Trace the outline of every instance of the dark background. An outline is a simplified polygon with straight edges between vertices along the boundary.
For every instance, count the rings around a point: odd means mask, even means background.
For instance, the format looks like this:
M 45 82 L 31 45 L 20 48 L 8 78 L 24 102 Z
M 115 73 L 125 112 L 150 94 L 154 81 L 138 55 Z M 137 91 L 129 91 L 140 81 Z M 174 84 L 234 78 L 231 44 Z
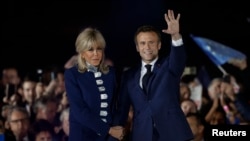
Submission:
M 133 35 L 137 27 L 144 24 L 150 24 L 155 26 L 160 29 L 167 28 L 163 15 L 169 8 L 181 13 L 181 31 L 187 47 L 188 55 L 187 66 L 201 66 L 205 65 L 210 71 L 220 74 L 219 70 L 215 66 L 192 40 L 189 35 L 191 34 L 212 39 L 236 49 L 244 53 L 249 57 L 250 39 L 250 9 L 246 1 L 227 1 L 223 3 L 218 3 L 218 1 L 206 0 L 144 0 L 87 0 L 83 1 L 55 1 L 25 2 L 21 1 L 11 2 L 6 2 L 1 5 L 3 12 L 3 17 L 1 21 L 1 38 L 0 59 L 1 69 L 7 66 L 17 66 L 23 74 L 29 71 L 39 68 L 44 68 L 48 66 L 58 66 L 62 67 L 67 60 L 75 53 L 74 43 L 77 35 L 81 29 L 87 26 L 95 26 L 100 29 L 107 41 L 107 48 L 106 50 L 107 56 L 113 60 L 117 68 L 121 68 L 132 65 L 139 59 L 133 41 Z M 167 46 L 161 50 L 167 53 L 170 41 L 169 35 L 163 35 L 163 45 Z

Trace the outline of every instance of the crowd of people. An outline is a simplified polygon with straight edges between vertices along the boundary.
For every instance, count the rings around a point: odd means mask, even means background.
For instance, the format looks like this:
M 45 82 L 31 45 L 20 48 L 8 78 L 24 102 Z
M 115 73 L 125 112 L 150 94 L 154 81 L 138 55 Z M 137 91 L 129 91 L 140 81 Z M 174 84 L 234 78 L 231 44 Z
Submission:
M 27 74 L 22 78 L 18 69 L 14 67 L 3 67 L 0 87 L 1 109 L 0 131 L 6 141 L 71 141 L 80 140 L 103 141 L 121 140 L 126 141 L 135 141 L 139 140 L 148 141 L 161 141 L 165 140 L 182 141 L 188 140 L 201 141 L 205 139 L 205 131 L 208 126 L 213 125 L 246 125 L 250 124 L 250 71 L 247 58 L 243 60 L 233 59 L 227 63 L 238 70 L 238 75 L 230 73 L 220 77 L 210 78 L 207 84 L 203 83 L 202 75 L 198 74 L 198 69 L 195 74 L 185 73 L 186 62 L 185 44 L 182 39 L 179 29 L 179 24 L 180 14 L 175 15 L 171 9 L 165 15 L 165 20 L 167 24 L 167 29 L 162 30 L 163 33 L 171 36 L 171 50 L 169 56 L 163 56 L 157 55 L 161 48 L 161 33 L 152 26 L 146 25 L 139 27 L 135 34 L 135 46 L 141 58 L 141 62 L 134 68 L 132 67 L 123 71 L 122 76 L 117 76 L 114 64 L 104 54 L 106 43 L 102 34 L 98 29 L 90 27 L 85 29 L 79 33 L 75 45 L 77 54 L 75 55 L 62 67 L 48 68 L 38 72 L 35 76 Z M 148 82 L 144 82 L 144 75 L 149 73 L 149 78 Z M 148 70 L 143 66 L 147 64 L 152 67 Z
M 21 77 L 18 69 L 14 67 L 7 67 L 2 70 L 1 87 L 1 130 L 3 134 L 6 141 L 36 141 L 45 139 L 50 140 L 54 139 L 63 141 L 64 140 L 66 141 L 69 131 L 69 125 L 68 121 L 69 117 L 69 106 L 65 90 L 64 83 L 64 76 L 63 71 L 48 70 L 48 71 L 43 73 L 40 77 L 31 75 L 27 75 L 23 78 Z M 50 75 L 55 72 L 55 78 L 51 79 Z M 38 79 L 41 77 L 42 79 Z
M 219 77 L 210 78 L 207 85 L 201 80 L 203 76 L 199 76 L 197 73 L 184 75 L 182 77 L 182 81 L 180 85 L 180 104 L 183 111 L 193 132 L 195 141 L 200 141 L 210 135 L 210 131 L 205 129 L 210 129 L 214 126 L 230 127 L 244 125 L 250 125 L 250 110 L 249 79 L 250 73 L 249 68 L 247 65 L 247 59 L 242 60 L 234 59 L 227 63 L 227 65 L 231 65 L 238 70 L 237 74 L 231 74 L 229 73 L 223 76 Z

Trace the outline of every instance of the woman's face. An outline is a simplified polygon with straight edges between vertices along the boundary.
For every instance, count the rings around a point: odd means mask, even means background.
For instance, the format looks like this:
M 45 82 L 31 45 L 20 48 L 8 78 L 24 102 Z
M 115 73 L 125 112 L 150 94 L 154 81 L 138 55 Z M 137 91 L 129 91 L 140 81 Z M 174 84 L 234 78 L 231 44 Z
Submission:
M 90 50 L 84 51 L 81 53 L 81 57 L 85 59 L 90 65 L 97 66 L 99 65 L 102 59 L 103 55 L 103 48 L 102 48 L 96 44 L 92 44 L 94 45 L 89 49 Z

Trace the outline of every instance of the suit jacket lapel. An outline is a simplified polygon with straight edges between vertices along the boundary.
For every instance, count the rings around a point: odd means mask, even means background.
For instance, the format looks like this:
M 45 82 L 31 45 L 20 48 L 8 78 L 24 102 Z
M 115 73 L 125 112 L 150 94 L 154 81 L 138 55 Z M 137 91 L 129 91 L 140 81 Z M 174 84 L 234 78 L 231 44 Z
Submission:
M 156 62 L 153 69 L 153 73 L 151 77 L 149 78 L 149 82 L 147 90 L 148 92 L 147 96 L 148 94 L 148 99 L 152 99 L 153 95 L 154 96 L 150 91 L 150 89 L 155 77 L 156 77 L 156 75 L 160 68 L 163 61 L 163 58 L 159 58 Z
M 141 88 L 140 85 L 140 79 L 141 71 L 141 67 L 140 64 L 136 70 L 135 75 L 135 82 L 136 80 L 135 84 L 137 84 L 137 86 Z
M 156 62 L 153 69 L 153 72 L 157 72 L 160 68 L 163 62 L 163 58 L 159 58 Z

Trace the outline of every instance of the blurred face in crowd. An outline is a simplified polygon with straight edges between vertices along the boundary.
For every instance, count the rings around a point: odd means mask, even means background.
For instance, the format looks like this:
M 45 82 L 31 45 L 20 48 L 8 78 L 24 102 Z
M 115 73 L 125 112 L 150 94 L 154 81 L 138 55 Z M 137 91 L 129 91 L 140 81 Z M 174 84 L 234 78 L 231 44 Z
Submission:
M 38 110 L 40 111 L 39 115 L 41 115 L 37 118 L 42 119 L 43 119 L 47 120 L 52 123 L 53 122 L 56 115 L 57 109 L 58 107 L 56 103 L 52 102 L 48 102 L 45 108 Z
M 37 99 L 42 96 L 45 91 L 45 87 L 43 83 L 42 82 L 38 82 L 36 85 L 35 90 L 36 95 L 36 99 Z
M 141 57 L 144 62 L 149 63 L 151 62 L 158 57 L 158 53 L 161 47 L 161 42 L 160 42 L 158 37 L 156 33 L 154 32 L 141 32 L 137 35 L 136 39 L 137 41 L 136 48 L 139 53 Z
M 213 80 L 212 81 L 208 88 L 208 94 L 211 100 L 212 99 L 213 100 L 214 99 L 218 97 L 219 97 L 219 96 L 221 93 L 221 89 L 220 88 L 221 84 L 221 80 L 216 78 Z
M 36 83 L 32 81 L 25 81 L 23 84 L 23 94 L 25 101 L 27 101 L 29 103 L 33 103 L 34 100 L 36 96 L 35 91 Z
M 35 141 L 52 141 L 52 135 L 47 131 L 43 131 L 39 133 L 36 135 Z
M 58 73 L 57 74 L 57 79 L 56 77 L 57 83 L 57 85 L 55 90 L 55 94 L 62 94 L 65 90 L 64 75 L 64 74 L 60 72 Z
M 222 82 L 221 85 L 221 92 L 225 94 L 227 96 L 234 96 L 235 95 L 233 86 L 230 84 L 226 82 Z
M 9 121 L 9 125 L 11 130 L 14 134 L 17 137 L 22 138 L 26 136 L 28 132 L 28 130 L 30 126 L 29 117 L 25 114 L 19 111 L 13 111 Z
M 3 72 L 3 80 L 2 80 L 4 85 L 9 83 L 12 84 L 17 85 L 19 84 L 21 80 L 18 74 L 18 70 L 14 68 L 6 68 L 8 69 L 4 69 Z
M 183 102 L 182 100 L 181 107 L 181 108 L 185 115 L 187 115 L 189 113 L 196 113 L 197 111 L 197 110 L 196 106 L 194 102 L 190 100 L 184 100 Z
M 190 98 L 191 93 L 189 88 L 188 85 L 182 84 L 180 86 L 180 92 L 181 100 L 188 99 Z
M 84 58 L 86 62 L 93 66 L 99 66 L 99 64 L 100 64 L 103 57 L 104 48 L 101 47 L 96 44 L 95 45 L 93 42 L 92 47 L 90 47 L 87 51 L 83 51 L 81 54 L 82 58 Z
M 231 76 L 230 79 L 231 80 L 230 83 L 232 86 L 235 94 L 239 93 L 241 88 L 237 82 L 235 77 L 233 76 Z

